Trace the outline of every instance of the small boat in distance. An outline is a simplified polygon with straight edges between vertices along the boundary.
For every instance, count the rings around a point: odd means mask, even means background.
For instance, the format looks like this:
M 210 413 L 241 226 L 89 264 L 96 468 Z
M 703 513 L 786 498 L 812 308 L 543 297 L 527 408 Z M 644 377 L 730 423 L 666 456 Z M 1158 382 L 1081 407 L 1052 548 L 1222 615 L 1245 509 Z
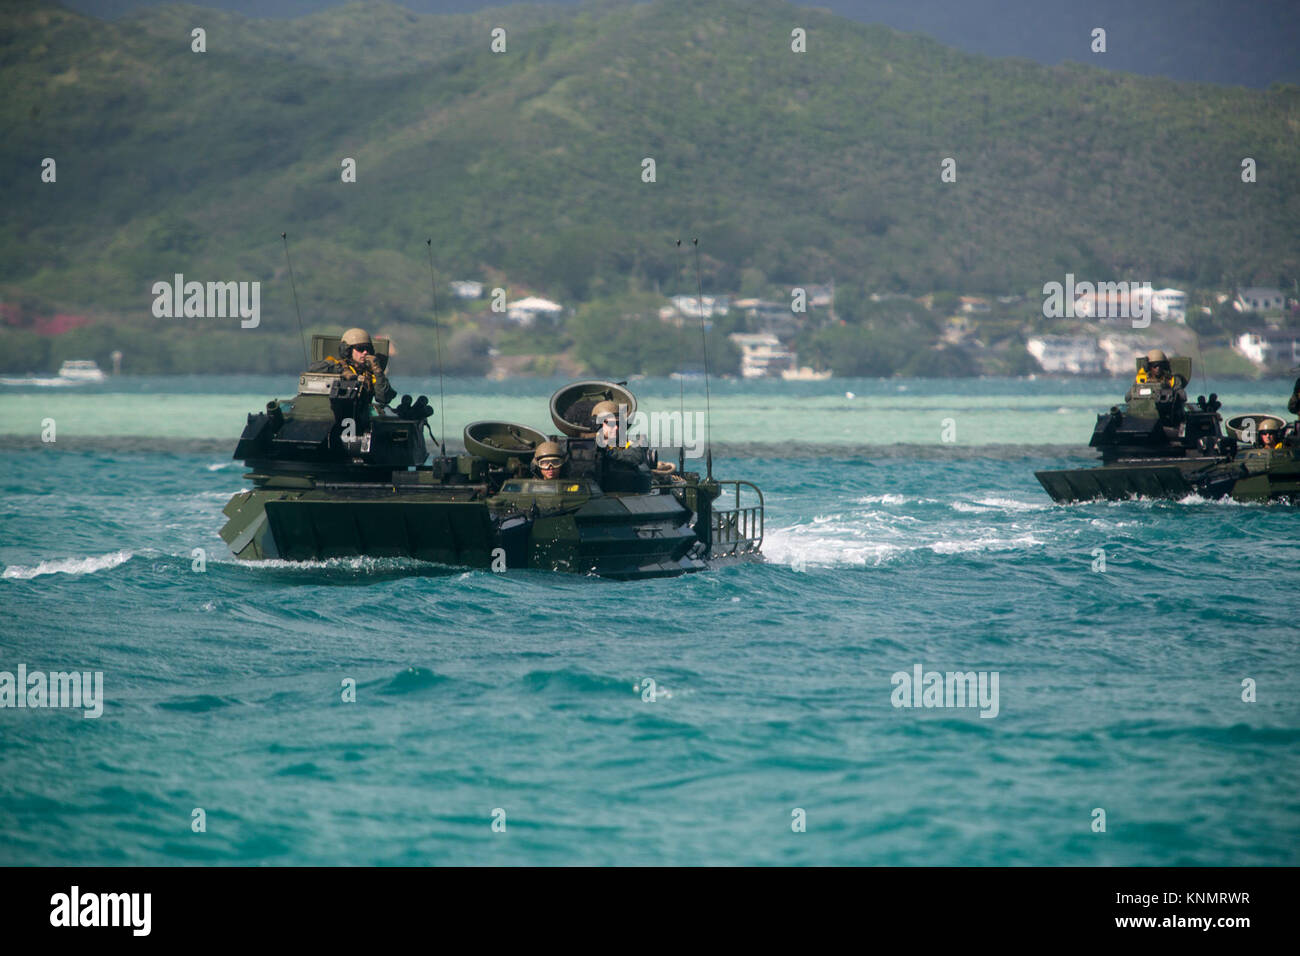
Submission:
M 816 371 L 809 366 L 801 366 L 796 369 L 786 369 L 781 372 L 782 379 L 788 381 L 822 381 L 830 379 L 833 375 L 831 370 Z
M 83 384 L 100 383 L 107 381 L 107 377 L 94 360 L 69 360 L 62 363 L 56 377 L 41 377 L 29 376 L 18 378 L 0 378 L 0 385 L 17 386 L 57 387 Z
M 104 382 L 107 377 L 94 360 L 69 360 L 63 362 L 58 373 L 59 378 L 77 382 Z

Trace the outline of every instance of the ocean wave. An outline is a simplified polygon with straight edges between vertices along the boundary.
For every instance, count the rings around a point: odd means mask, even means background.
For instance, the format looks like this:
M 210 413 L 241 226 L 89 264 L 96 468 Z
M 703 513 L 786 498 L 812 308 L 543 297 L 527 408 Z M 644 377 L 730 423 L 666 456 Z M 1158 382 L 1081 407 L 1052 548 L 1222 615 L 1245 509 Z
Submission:
M 119 566 L 134 556 L 134 552 L 127 550 L 120 550 L 107 554 L 87 557 L 55 559 L 42 561 L 34 567 L 12 565 L 5 568 L 1 577 L 8 579 L 16 579 L 25 580 L 44 575 L 62 573 L 72 575 L 89 574 Z
M 1020 512 L 1043 511 L 1052 508 L 1050 503 L 1027 502 L 1005 497 L 984 497 L 972 501 L 956 500 L 949 505 L 952 509 L 961 513 L 979 514 L 999 511 L 1008 512 Z
M 245 561 L 231 557 L 215 562 L 209 556 L 209 564 L 218 563 L 231 568 L 245 569 L 255 572 L 284 571 L 302 572 L 337 571 L 371 572 L 414 571 L 453 574 L 463 569 L 407 557 L 387 557 L 359 556 L 304 560 L 266 559 L 255 561 Z
M 957 554 L 993 551 L 1021 550 L 1044 545 L 1045 541 L 1030 534 L 1009 538 L 989 536 L 968 540 L 944 540 L 929 544 L 927 548 L 937 554 Z
M 895 493 L 885 493 L 877 495 L 870 495 L 855 499 L 854 504 L 876 504 L 891 505 L 914 504 L 929 504 L 936 503 L 938 499 L 915 497 L 910 497 Z
M 966 538 L 950 531 L 941 538 L 918 534 L 910 527 L 905 530 L 894 526 L 901 521 L 916 522 L 909 516 L 871 515 L 883 519 L 876 527 L 864 527 L 860 523 L 842 518 L 819 518 L 812 523 L 770 530 L 764 541 L 764 558 L 771 563 L 788 565 L 800 570 L 810 567 L 836 567 L 843 566 L 876 567 L 888 564 L 907 554 L 926 552 L 941 555 L 1028 550 L 1044 546 L 1047 541 L 1031 533 L 999 534 L 986 527 L 968 529 Z

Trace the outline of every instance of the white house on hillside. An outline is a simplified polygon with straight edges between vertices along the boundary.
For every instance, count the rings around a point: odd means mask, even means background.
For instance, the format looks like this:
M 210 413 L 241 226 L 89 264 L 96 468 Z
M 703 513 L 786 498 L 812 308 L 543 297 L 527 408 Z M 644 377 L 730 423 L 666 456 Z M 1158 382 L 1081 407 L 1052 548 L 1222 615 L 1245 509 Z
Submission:
M 1187 294 L 1181 290 L 1170 288 L 1153 291 L 1151 303 L 1153 315 L 1162 320 L 1172 320 L 1179 323 L 1186 323 Z
M 662 309 L 660 315 L 666 319 L 678 317 L 690 319 L 711 318 L 716 315 L 727 315 L 730 300 L 725 296 L 714 296 L 678 295 L 670 298 L 672 312 L 666 313 Z
M 1279 362 L 1294 365 L 1300 363 L 1300 330 L 1252 330 L 1240 334 L 1233 342 L 1233 349 L 1256 365 L 1263 366 Z
M 1283 310 L 1285 303 L 1285 299 L 1282 292 L 1278 288 L 1262 287 L 1248 287 L 1240 290 L 1233 302 L 1234 309 L 1240 312 L 1251 311 L 1263 312 Z
M 507 311 L 506 315 L 508 320 L 524 327 L 530 327 L 540 318 L 553 322 L 558 320 L 563 312 L 563 305 L 538 297 L 528 297 L 507 304 Z
M 477 299 L 482 295 L 483 289 L 483 283 L 475 281 L 465 280 L 456 280 L 449 283 L 452 292 L 457 298 L 464 299 Z
M 1027 340 L 1026 349 L 1038 362 L 1045 372 L 1095 375 L 1105 371 L 1105 357 L 1096 340 L 1085 336 L 1034 336 Z
M 795 357 L 791 352 L 783 348 L 777 336 L 769 333 L 733 333 L 728 338 L 741 349 L 741 369 L 743 378 L 755 378 L 778 374 L 784 371 L 793 369 Z

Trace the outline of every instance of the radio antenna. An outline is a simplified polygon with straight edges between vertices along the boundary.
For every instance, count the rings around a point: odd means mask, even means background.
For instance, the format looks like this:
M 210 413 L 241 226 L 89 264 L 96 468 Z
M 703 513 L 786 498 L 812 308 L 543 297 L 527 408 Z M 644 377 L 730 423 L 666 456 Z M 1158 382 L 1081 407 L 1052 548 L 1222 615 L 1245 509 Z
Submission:
M 711 420 L 711 408 L 709 382 L 709 366 L 702 295 L 702 285 L 700 265 L 699 242 L 698 237 L 693 239 L 693 244 L 695 248 L 695 262 L 697 282 L 697 301 L 700 317 L 705 379 L 706 403 L 706 462 L 707 478 L 712 479 Z
M 446 426 L 445 405 L 445 396 L 443 380 L 443 367 L 440 344 L 440 334 L 436 308 L 436 281 L 432 251 L 432 239 L 428 238 L 426 242 L 430 269 L 431 286 L 432 315 L 435 328 L 435 341 L 438 366 L 440 397 L 440 414 L 442 425 L 441 456 L 446 458 L 445 431 Z
M 286 259 L 291 282 L 291 286 L 300 333 L 300 338 L 304 354 L 304 369 L 310 365 L 310 359 L 307 347 L 296 288 L 296 284 L 289 254 L 286 231 L 281 233 Z
M 686 370 L 684 338 L 685 316 L 683 315 L 678 325 L 677 348 L 678 355 L 679 405 L 682 432 L 681 436 L 682 442 L 679 448 L 679 460 L 678 469 L 681 473 L 685 468 L 685 424 L 684 399 L 684 386 Z M 676 245 L 680 253 L 679 258 L 679 276 L 686 274 L 685 263 L 686 252 L 682 245 L 682 239 L 676 239 Z

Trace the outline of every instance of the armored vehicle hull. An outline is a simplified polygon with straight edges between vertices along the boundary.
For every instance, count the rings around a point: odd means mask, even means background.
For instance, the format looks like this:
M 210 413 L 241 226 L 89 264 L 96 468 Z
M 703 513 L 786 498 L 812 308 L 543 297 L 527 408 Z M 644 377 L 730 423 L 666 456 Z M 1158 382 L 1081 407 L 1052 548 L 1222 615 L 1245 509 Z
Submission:
M 372 409 L 354 384 L 324 372 L 301 376 L 296 399 L 270 402 L 265 413 L 250 416 L 233 457 L 247 462 L 252 489 L 236 494 L 225 506 L 226 523 L 220 533 L 235 556 L 243 560 L 309 561 L 362 556 L 413 558 L 458 567 L 504 570 L 527 569 L 589 573 L 620 579 L 671 576 L 704 569 L 713 561 L 758 555 L 763 535 L 763 495 L 747 481 L 720 481 L 655 463 L 653 454 L 641 462 L 612 461 L 582 429 L 582 406 L 604 392 L 635 401 L 621 385 L 587 382 L 557 393 L 570 425 L 564 437 L 567 475 L 541 479 L 529 467 L 534 450 L 547 436 L 523 425 L 476 421 L 465 428 L 466 455 L 428 457 L 423 434 L 430 409 L 423 398 L 412 404 L 408 395 L 396 409 Z
M 1196 405 L 1185 405 L 1185 395 L 1135 386 L 1124 409 L 1116 408 L 1099 416 L 1090 444 L 1099 450 L 1103 462 L 1099 467 L 1035 472 L 1038 481 L 1055 501 L 1065 503 L 1100 499 L 1119 500 L 1139 497 L 1180 499 L 1192 495 L 1213 499 L 1228 498 L 1245 502 L 1300 502 L 1300 452 L 1293 430 L 1286 446 L 1271 449 L 1254 446 L 1258 422 L 1274 417 L 1262 412 L 1231 418 L 1225 435 L 1216 395 L 1198 397 Z M 1174 360 L 1175 367 L 1183 369 L 1183 381 L 1191 377 L 1190 359 Z M 1145 398 L 1154 391 L 1158 400 Z
M 528 480 L 507 482 L 500 493 L 491 495 L 485 485 L 443 486 L 417 481 L 377 488 L 319 482 L 303 488 L 264 486 L 236 495 L 224 509 L 229 521 L 221 534 L 237 557 L 247 560 L 277 559 L 303 561 L 362 556 L 405 557 L 462 567 L 500 570 L 524 568 L 593 573 L 614 578 L 639 578 L 675 575 L 706 568 L 703 549 L 692 524 L 695 515 L 671 492 L 642 495 L 607 495 L 591 482 Z
M 1121 460 L 1095 468 L 1035 472 L 1036 477 L 1054 501 L 1065 503 L 1100 499 L 1119 500 L 1139 497 L 1180 499 L 1193 494 L 1205 498 L 1229 498 L 1244 502 L 1277 502 L 1300 504 L 1300 448 L 1266 449 L 1241 449 L 1229 459 L 1200 457 L 1158 461 L 1147 459 Z

